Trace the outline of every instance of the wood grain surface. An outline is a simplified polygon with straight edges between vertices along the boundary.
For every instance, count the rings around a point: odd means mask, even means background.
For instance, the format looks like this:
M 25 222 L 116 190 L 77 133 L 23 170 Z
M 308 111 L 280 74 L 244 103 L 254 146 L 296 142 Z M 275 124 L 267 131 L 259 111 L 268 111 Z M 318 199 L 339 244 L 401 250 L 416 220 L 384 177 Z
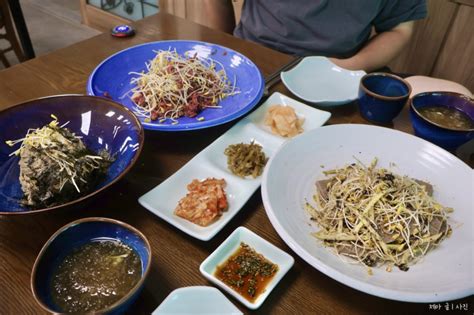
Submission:
M 414 73 L 420 75 L 430 75 L 434 67 L 446 36 L 456 12 L 458 5 L 450 1 L 442 0 L 427 0 L 428 10 L 428 14 L 427 18 L 421 20 L 415 21 L 414 33 L 408 45 L 400 55 L 393 61 L 389 65 L 392 70 L 396 72 L 409 73 Z
M 34 300 L 30 288 L 30 273 L 36 256 L 47 239 L 58 229 L 65 224 L 79 218 L 94 216 L 110 217 L 129 223 L 143 232 L 152 244 L 153 259 L 150 273 L 142 293 L 129 312 L 135 314 L 146 314 L 155 309 L 171 291 L 179 287 L 195 285 L 211 285 L 199 274 L 199 265 L 236 227 L 243 225 L 295 257 L 295 265 L 283 279 L 260 309 L 254 312 L 260 314 L 401 314 L 430 312 L 429 304 L 414 304 L 388 300 L 369 295 L 350 288 L 330 278 L 308 265 L 286 246 L 272 227 L 265 213 L 259 189 L 250 199 L 243 208 L 218 235 L 208 242 L 203 242 L 186 235 L 141 207 L 137 201 L 139 197 L 169 177 L 200 151 L 234 124 L 230 123 L 218 127 L 183 133 L 147 132 L 142 154 L 134 168 L 121 180 L 112 187 L 99 195 L 71 209 L 29 216 L 0 217 L 0 314 L 41 314 L 41 310 Z M 145 42 L 170 39 L 193 39 L 221 44 L 245 54 L 257 64 L 264 74 L 268 75 L 289 61 L 291 57 L 170 15 L 159 14 L 134 24 L 138 34 L 132 38 L 120 39 L 104 34 L 0 72 L 0 110 L 35 97 L 67 93 L 84 93 L 88 76 L 100 61 L 119 50 Z M 332 110 L 333 115 L 329 123 L 366 123 L 358 114 L 356 104 Z M 412 132 L 406 110 L 390 126 L 408 132 Z M 245 313 L 251 313 L 248 309 L 231 299 Z M 281 84 L 274 89 L 289 94 Z M 470 304 L 470 314 L 474 305 Z
M 437 61 L 432 76 L 452 80 L 456 82 L 462 82 L 470 91 L 474 93 L 474 12 L 474 6 L 464 5 L 460 5 L 456 13 L 456 17 L 449 31 L 446 41 Z M 467 63 L 460 62 L 462 59 L 471 61 Z

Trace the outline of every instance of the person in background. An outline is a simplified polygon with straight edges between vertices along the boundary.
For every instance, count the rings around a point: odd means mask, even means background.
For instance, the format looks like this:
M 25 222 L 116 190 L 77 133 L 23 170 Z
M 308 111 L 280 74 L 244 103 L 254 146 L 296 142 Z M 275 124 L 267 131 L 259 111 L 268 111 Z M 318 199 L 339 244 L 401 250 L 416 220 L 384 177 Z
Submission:
M 302 56 L 319 55 L 330 57 L 333 62 L 346 69 L 372 71 L 384 67 L 404 49 L 413 32 L 413 21 L 427 16 L 426 0 L 244 0 L 240 22 L 235 26 L 232 0 L 203 0 L 203 10 L 207 11 L 208 24 L 225 31 L 232 32 L 235 36 L 258 43 L 285 53 Z

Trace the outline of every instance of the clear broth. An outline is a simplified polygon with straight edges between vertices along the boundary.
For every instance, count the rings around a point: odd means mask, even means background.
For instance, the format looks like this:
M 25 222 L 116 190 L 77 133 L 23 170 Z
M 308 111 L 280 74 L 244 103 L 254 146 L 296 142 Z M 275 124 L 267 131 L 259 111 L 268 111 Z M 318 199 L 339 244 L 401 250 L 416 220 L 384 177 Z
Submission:
M 448 128 L 457 129 L 474 129 L 474 121 L 466 114 L 456 109 L 442 106 L 435 105 L 418 109 L 418 112 L 423 116 L 429 120 L 435 123 Z
M 52 277 L 51 292 L 54 303 L 64 312 L 90 312 L 104 309 L 113 304 L 127 294 L 140 280 L 142 271 L 140 258 L 132 248 L 118 241 L 105 241 L 101 240 L 88 243 L 76 249 L 61 262 Z

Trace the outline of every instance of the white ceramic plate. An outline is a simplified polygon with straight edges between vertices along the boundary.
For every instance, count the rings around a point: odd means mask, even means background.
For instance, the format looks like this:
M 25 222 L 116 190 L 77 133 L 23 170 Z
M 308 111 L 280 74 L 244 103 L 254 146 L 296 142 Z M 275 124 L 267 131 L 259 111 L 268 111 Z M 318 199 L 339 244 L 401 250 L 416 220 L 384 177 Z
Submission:
M 412 87 L 412 91 L 410 97 L 412 97 L 417 94 L 425 92 L 440 91 L 448 91 L 463 94 L 467 96 L 472 98 L 473 94 L 465 87 L 460 84 L 455 82 L 442 79 L 424 76 L 412 76 L 405 79 Z
M 263 202 L 270 221 L 284 241 L 302 258 L 315 268 L 334 279 L 351 287 L 373 295 L 396 300 L 414 302 L 435 302 L 456 299 L 473 294 L 473 209 L 474 173 L 472 169 L 450 153 L 426 141 L 408 134 L 390 129 L 365 125 L 332 125 L 313 130 L 285 144 L 269 162 L 263 176 L 262 187 Z M 434 188 L 434 198 L 442 204 L 455 208 L 448 221 L 453 229 L 452 235 L 406 272 L 393 268 L 392 272 L 386 272 L 384 267 L 373 268 L 373 276 L 368 275 L 366 267 L 344 262 L 329 249 L 322 246 L 310 233 L 318 230 L 315 224 L 310 224 L 309 217 L 303 209 L 305 200 L 311 200 L 315 190 L 315 182 L 324 178 L 322 171 L 346 165 L 355 161 L 354 157 L 368 164 L 375 157 L 379 159 L 378 166 L 391 169 L 395 174 L 404 175 L 430 182 Z
M 217 289 L 209 286 L 192 286 L 177 289 L 170 293 L 152 314 L 153 315 L 175 315 L 182 314 L 205 315 L 242 315 L 243 313 L 225 297 L 225 295 Z
M 295 260 L 291 256 L 251 231 L 244 227 L 239 227 L 209 256 L 204 260 L 200 266 L 200 271 L 207 279 L 220 287 L 233 296 L 247 307 L 251 309 L 256 309 L 260 307 L 273 289 L 292 266 Z M 247 300 L 214 276 L 217 266 L 225 262 L 230 256 L 236 252 L 241 242 L 244 242 L 271 262 L 278 265 L 278 270 L 272 280 L 268 283 L 265 291 L 252 303 Z
M 341 68 L 333 63 L 327 57 L 314 56 L 306 57 L 294 68 L 286 72 L 281 72 L 281 78 L 286 87 L 295 95 L 304 100 L 310 102 L 323 106 L 333 106 L 345 104 L 357 99 L 360 78 L 367 73 L 363 71 L 352 71 Z
M 244 179 L 234 175 L 227 169 L 227 158 L 224 154 L 225 148 L 229 145 L 243 142 L 248 144 L 253 140 L 261 145 L 267 157 L 271 157 L 276 151 L 287 139 L 273 134 L 269 127 L 265 126 L 263 122 L 265 114 L 271 105 L 279 104 L 293 107 L 297 115 L 306 118 L 303 127 L 305 132 L 321 126 L 330 118 L 331 114 L 311 107 L 278 93 L 274 93 L 254 112 L 239 122 L 205 149 L 198 154 L 178 171 L 159 185 L 138 199 L 140 204 L 161 218 L 188 234 L 198 239 L 207 241 L 217 234 L 239 211 L 260 185 L 261 177 L 254 179 L 250 178 Z M 229 206 L 220 219 L 206 227 L 202 227 L 191 222 L 174 215 L 174 210 L 180 199 L 187 194 L 187 185 L 194 179 L 204 180 L 209 177 L 224 178 L 227 183 L 226 190 Z

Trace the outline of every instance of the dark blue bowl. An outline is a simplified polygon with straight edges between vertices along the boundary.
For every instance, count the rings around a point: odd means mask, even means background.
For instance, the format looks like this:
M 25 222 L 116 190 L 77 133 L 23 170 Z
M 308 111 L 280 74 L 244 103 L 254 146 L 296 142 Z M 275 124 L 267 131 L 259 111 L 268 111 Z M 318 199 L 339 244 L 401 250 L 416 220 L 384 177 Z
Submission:
M 151 259 L 151 248 L 147 239 L 140 231 L 125 223 L 113 219 L 92 217 L 77 220 L 66 225 L 53 234 L 43 247 L 38 255 L 33 267 L 31 278 L 31 286 L 32 292 L 36 300 L 42 308 L 51 313 L 60 313 L 64 312 L 53 302 L 51 295 L 51 278 L 53 273 L 65 257 L 69 254 L 76 248 L 97 239 L 115 239 L 129 246 L 136 251 L 140 258 L 142 266 L 142 273 L 140 281 L 130 291 L 127 295 L 112 305 L 99 312 L 116 314 L 122 313 L 129 307 L 138 296 L 150 269 Z
M 17 214 L 29 214 L 64 207 L 81 201 L 105 189 L 118 180 L 127 173 L 137 160 L 142 148 L 144 139 L 144 131 L 139 121 L 131 111 L 109 99 L 97 97 L 80 95 L 62 95 L 36 99 L 9 108 L 0 112 L 0 125 L 2 130 L 0 134 L 0 215 Z M 106 149 L 115 156 L 115 160 L 109 168 L 107 175 L 98 185 L 95 190 L 88 194 L 64 204 L 47 208 L 31 210 L 20 203 L 23 196 L 19 180 L 19 156 L 9 156 L 12 152 L 19 148 L 20 144 L 10 147 L 4 141 L 20 139 L 25 136 L 29 128 L 40 128 L 52 121 L 51 114 L 56 115 L 60 123 L 70 122 L 66 127 L 81 136 L 86 146 L 95 152 Z
M 155 57 L 158 50 L 175 50 L 180 56 L 196 56 L 205 59 L 211 59 L 216 63 L 217 70 L 224 69 L 229 79 L 233 82 L 240 93 L 227 97 L 219 102 L 220 108 L 205 109 L 196 117 L 182 117 L 178 119 L 178 125 L 169 120 L 161 123 L 157 121 L 147 121 L 144 116 L 139 118 L 145 129 L 176 132 L 206 128 L 226 123 L 245 115 L 257 105 L 263 94 L 265 82 L 260 70 L 249 58 L 236 51 L 216 44 L 189 40 L 164 40 L 166 41 L 151 42 L 134 46 L 118 52 L 104 60 L 90 75 L 87 85 L 87 93 L 91 95 L 102 96 L 106 93 L 114 100 L 135 111 L 136 106 L 127 94 L 135 85 L 130 84 L 131 77 L 137 77 L 129 72 L 137 72 L 146 71 L 146 64 Z M 198 118 L 205 118 L 201 122 Z
M 448 150 L 455 150 L 461 145 L 474 138 L 474 129 L 452 129 L 444 127 L 429 120 L 419 113 L 418 109 L 435 105 L 440 106 L 445 106 L 450 108 L 454 108 L 464 113 L 474 120 L 474 100 L 462 94 L 451 92 L 426 92 L 415 95 L 411 100 L 410 109 L 410 116 L 413 128 L 416 135 L 437 145 Z
M 411 86 L 403 79 L 395 75 L 387 73 L 370 73 L 361 78 L 358 97 L 359 110 L 362 116 L 367 120 L 378 123 L 389 123 L 400 113 L 408 99 L 411 92 Z

